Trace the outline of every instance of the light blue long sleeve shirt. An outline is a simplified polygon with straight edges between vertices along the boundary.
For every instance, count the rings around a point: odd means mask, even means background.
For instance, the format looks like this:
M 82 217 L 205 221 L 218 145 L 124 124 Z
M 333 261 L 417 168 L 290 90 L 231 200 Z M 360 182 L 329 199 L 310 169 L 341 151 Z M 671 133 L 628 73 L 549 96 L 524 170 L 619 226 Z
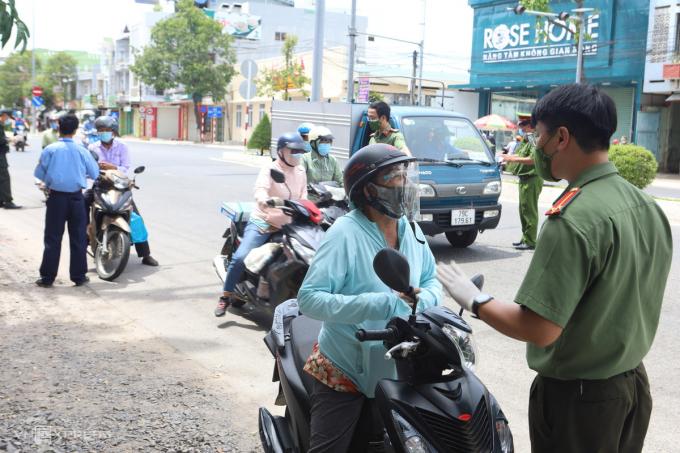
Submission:
M 96 179 L 99 174 L 99 168 L 97 163 L 87 150 L 82 146 L 69 139 L 62 138 L 57 142 L 47 146 L 42 152 L 34 173 L 35 177 L 43 181 L 49 189 L 62 192 L 75 192 L 87 187 L 86 178 Z
M 371 222 L 360 210 L 356 209 L 338 219 L 328 231 L 314 258 L 298 294 L 300 309 L 304 315 L 323 321 L 319 342 L 320 351 L 350 379 L 355 383 L 360 391 L 369 397 L 373 397 L 376 384 L 381 378 L 396 378 L 396 368 L 393 360 L 384 360 L 385 349 L 381 341 L 358 342 L 354 333 L 361 328 L 368 330 L 385 329 L 388 320 L 396 316 L 407 318 L 411 311 L 410 307 L 379 279 L 373 269 L 372 263 L 376 254 L 387 245 L 383 235 L 375 223 Z M 410 267 L 410 285 L 422 289 L 419 295 L 418 312 L 440 304 L 442 290 L 436 275 L 435 260 L 420 228 L 416 226 L 415 235 L 406 219 L 401 218 L 398 227 L 399 249 L 408 259 Z M 416 241 L 416 235 L 425 244 Z

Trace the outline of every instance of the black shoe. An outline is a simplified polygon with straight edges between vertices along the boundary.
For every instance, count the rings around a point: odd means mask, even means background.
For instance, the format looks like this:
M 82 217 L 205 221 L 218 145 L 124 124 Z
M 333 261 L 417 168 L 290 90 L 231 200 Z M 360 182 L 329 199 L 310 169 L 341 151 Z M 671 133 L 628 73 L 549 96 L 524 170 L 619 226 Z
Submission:
M 149 255 L 142 258 L 142 264 L 155 267 L 159 265 L 159 263 L 151 256 Z
M 74 282 L 77 287 L 85 285 L 85 284 L 90 282 L 90 281 L 89 277 L 85 276 L 84 279 L 77 282 Z
M 226 311 L 230 304 L 230 297 L 226 296 L 221 296 L 219 299 L 218 305 L 215 309 L 214 313 L 216 317 L 220 317 L 225 315 Z
M 534 250 L 536 246 L 532 246 L 524 243 L 522 243 L 517 246 L 515 246 L 515 249 L 520 250 Z
M 14 203 L 10 201 L 11 202 L 6 202 L 2 205 L 4 209 L 19 209 L 22 207 Z
M 35 284 L 40 287 L 43 288 L 51 288 L 53 287 L 53 283 L 51 282 L 46 282 L 41 278 L 37 280 L 36 280 Z
M 519 241 L 515 242 L 512 243 L 513 247 L 516 247 L 524 243 L 523 242 L 521 239 Z

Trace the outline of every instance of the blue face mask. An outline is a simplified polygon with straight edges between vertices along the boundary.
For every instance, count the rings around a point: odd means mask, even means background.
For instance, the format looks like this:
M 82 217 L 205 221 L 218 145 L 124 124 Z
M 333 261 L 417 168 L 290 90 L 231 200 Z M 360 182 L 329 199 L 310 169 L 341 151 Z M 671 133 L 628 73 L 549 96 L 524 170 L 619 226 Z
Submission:
M 107 143 L 113 140 L 113 132 L 109 131 L 105 131 L 107 132 L 100 132 L 99 134 L 99 138 L 102 142 Z
M 56 130 L 58 130 L 58 123 L 52 123 L 51 125 L 51 129 Z
M 318 153 L 322 156 L 326 156 L 330 153 L 331 149 L 331 144 L 329 143 L 321 143 L 319 144 L 318 145 Z
M 309 142 L 305 142 L 304 144 L 304 148 L 305 152 L 310 152 L 312 151 L 311 144 Z
M 303 155 L 302 153 L 291 153 L 290 155 L 291 159 L 295 162 L 298 162 L 299 160 Z

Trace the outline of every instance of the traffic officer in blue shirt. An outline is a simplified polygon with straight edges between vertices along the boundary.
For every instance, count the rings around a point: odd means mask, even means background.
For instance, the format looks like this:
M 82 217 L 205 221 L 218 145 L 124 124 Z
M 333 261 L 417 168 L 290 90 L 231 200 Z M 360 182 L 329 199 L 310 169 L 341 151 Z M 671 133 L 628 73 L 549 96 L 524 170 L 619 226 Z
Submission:
M 40 278 L 35 282 L 38 286 L 46 288 L 52 286 L 57 274 L 65 222 L 68 226 L 70 249 L 70 278 L 78 287 L 89 281 L 87 276 L 86 245 L 86 212 L 82 190 L 87 187 L 86 178 L 95 179 L 99 174 L 98 164 L 89 152 L 82 146 L 74 142 L 73 137 L 78 128 L 79 122 L 74 114 L 66 114 L 59 119 L 60 140 L 48 146 L 42 151 L 34 176 L 44 182 L 49 190 L 49 196 L 46 203 L 46 209 L 43 258 L 40 268 Z

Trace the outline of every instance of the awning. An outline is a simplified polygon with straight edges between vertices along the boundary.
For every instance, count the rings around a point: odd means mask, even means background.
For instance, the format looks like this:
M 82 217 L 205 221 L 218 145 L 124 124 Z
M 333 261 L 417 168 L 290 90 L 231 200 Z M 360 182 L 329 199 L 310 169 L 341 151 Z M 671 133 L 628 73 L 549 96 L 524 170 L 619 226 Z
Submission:
M 680 102 L 680 93 L 673 93 L 667 98 L 666 98 L 665 102 Z

